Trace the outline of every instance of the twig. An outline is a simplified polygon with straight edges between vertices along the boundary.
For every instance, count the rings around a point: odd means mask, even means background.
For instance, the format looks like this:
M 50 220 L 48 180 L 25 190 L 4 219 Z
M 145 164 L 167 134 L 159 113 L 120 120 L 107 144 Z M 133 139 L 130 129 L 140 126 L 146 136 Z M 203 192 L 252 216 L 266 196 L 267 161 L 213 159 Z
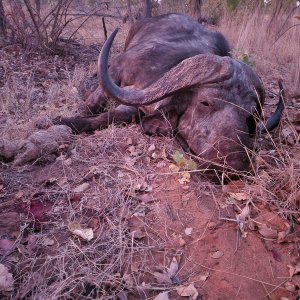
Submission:
M 295 27 L 300 26 L 300 24 L 297 24 L 293 25 L 290 27 L 279 36 L 274 42 L 271 46 L 272 48 L 276 42 L 284 35 L 291 29 Z
M 105 40 L 107 40 L 107 30 L 105 22 L 105 18 L 103 16 L 102 18 L 102 22 L 104 34 Z

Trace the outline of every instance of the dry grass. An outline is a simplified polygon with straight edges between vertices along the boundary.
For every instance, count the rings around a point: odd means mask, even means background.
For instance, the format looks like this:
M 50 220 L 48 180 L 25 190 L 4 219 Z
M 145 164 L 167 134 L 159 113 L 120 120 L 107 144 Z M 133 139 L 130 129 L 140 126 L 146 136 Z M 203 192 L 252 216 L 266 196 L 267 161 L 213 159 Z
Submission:
M 296 143 L 292 146 L 286 144 L 286 141 L 280 142 L 277 139 L 270 136 L 267 138 L 271 143 L 271 148 L 262 150 L 256 154 L 256 162 L 254 175 L 251 179 L 254 183 L 254 188 L 257 192 L 258 200 L 263 203 L 267 203 L 277 211 L 277 213 L 289 220 L 295 219 L 299 218 L 300 214 L 298 210 L 300 198 L 299 189 L 300 191 L 300 173 L 299 152 L 300 148 L 299 143 L 299 134 L 295 134 L 295 139 Z
M 24 191 L 27 199 L 32 197 L 33 201 L 52 205 L 52 209 L 47 214 L 48 221 L 42 223 L 42 227 L 38 224 L 33 224 L 29 213 L 28 219 L 23 221 L 17 245 L 23 244 L 19 254 L 14 257 L 14 269 L 17 275 L 15 285 L 16 290 L 15 299 L 35 298 L 52 299 L 62 298 L 75 299 L 116 299 L 118 293 L 125 289 L 137 294 L 143 293 L 142 282 L 132 270 L 132 258 L 137 255 L 142 269 L 144 257 L 150 249 L 159 248 L 166 241 L 156 240 L 155 245 L 151 246 L 134 239 L 134 232 L 137 228 L 131 225 L 131 217 L 140 218 L 149 209 L 149 205 L 144 205 L 136 197 L 146 192 L 142 189 L 149 180 L 147 174 L 156 173 L 153 164 L 146 163 L 149 154 L 148 149 L 151 142 L 155 144 L 157 149 L 164 149 L 169 152 L 173 149 L 169 138 L 155 138 L 151 140 L 134 126 L 126 128 L 111 127 L 92 136 L 78 138 L 71 153 L 63 155 L 53 165 L 38 169 L 36 175 L 31 175 L 40 179 L 36 181 L 22 173 L 17 179 L 9 169 L 2 174 L 7 181 L 20 182 L 10 188 Z M 69 223 L 79 222 L 83 228 L 93 228 L 95 238 L 88 243 L 72 235 L 68 228 Z M 84 182 L 88 182 L 90 187 L 77 198 L 72 189 Z M 129 150 L 128 137 L 137 149 L 137 154 L 131 155 Z M 32 179 L 31 188 L 26 187 Z
M 230 16 L 226 16 L 222 19 L 220 29 L 229 40 L 237 53 L 237 55 L 246 53 L 256 62 L 256 66 L 258 71 L 264 74 L 271 74 L 277 77 L 283 78 L 285 83 L 295 92 L 299 92 L 300 76 L 300 50 L 299 46 L 300 42 L 300 31 L 299 20 L 295 18 L 295 14 L 289 15 L 280 12 L 271 22 L 272 16 L 260 8 L 253 13 L 244 13 L 237 18 Z
M 253 64 L 265 83 L 267 94 L 266 104 L 269 108 L 270 103 L 274 104 L 273 95 L 277 88 L 273 82 L 282 77 L 287 90 L 292 94 L 299 94 L 300 76 L 300 31 L 299 20 L 295 18 L 296 14 L 288 15 L 282 12 L 278 13 L 276 17 L 272 19 L 272 15 L 259 7 L 253 14 L 247 13 L 240 13 L 236 18 L 231 15 L 224 15 L 220 25 L 220 30 L 229 40 L 234 50 L 233 54 L 241 59 L 245 58 L 249 62 Z M 256 148 L 262 149 L 255 153 L 248 154 L 256 158 L 256 163 L 252 167 L 253 176 L 246 177 L 253 187 L 253 195 L 261 202 L 267 202 L 279 213 L 289 219 L 294 216 L 299 217 L 298 209 L 300 198 L 299 191 L 300 187 L 299 144 L 299 130 L 290 122 L 291 118 L 290 114 L 298 110 L 297 100 L 291 103 L 287 96 L 286 111 L 283 126 L 273 134 L 259 139 Z M 287 129 L 289 133 L 289 138 L 282 133 Z M 298 117 L 294 117 L 295 122 Z M 277 95 L 274 100 L 277 101 Z
M 10 138 L 24 138 L 34 130 L 34 121 L 40 116 L 49 115 L 53 117 L 59 115 L 64 115 L 69 116 L 75 114 L 78 106 L 81 102 L 82 92 L 84 88 L 84 79 L 92 77 L 96 70 L 97 51 L 86 46 L 82 46 L 80 57 L 74 56 L 49 56 L 35 51 L 25 52 L 17 45 L 12 45 L 0 50 L 2 57 L 1 59 L 4 71 L 3 80 L 0 87 L 0 117 L 1 115 L 0 129 L 4 136 Z M 74 45 L 75 50 L 70 50 L 76 51 L 77 44 Z M 19 124 L 20 130 L 15 129 Z

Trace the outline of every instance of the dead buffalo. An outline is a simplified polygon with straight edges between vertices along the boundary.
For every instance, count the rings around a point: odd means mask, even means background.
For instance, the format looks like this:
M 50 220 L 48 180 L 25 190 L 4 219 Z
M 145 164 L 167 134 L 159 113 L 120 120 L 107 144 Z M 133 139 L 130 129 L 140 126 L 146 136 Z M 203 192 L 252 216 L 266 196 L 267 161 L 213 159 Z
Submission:
M 87 100 L 88 110 L 93 113 L 100 113 L 106 105 L 107 95 L 121 104 L 113 110 L 89 117 L 60 118 L 58 123 L 70 126 L 75 132 L 91 131 L 107 127 L 111 123 L 129 123 L 133 120 L 140 121 L 145 132 L 149 134 L 173 134 L 183 147 L 199 157 L 204 167 L 216 169 L 232 169 L 238 171 L 247 169 L 249 165 L 249 149 L 252 149 L 255 135 L 258 130 L 256 122 L 261 113 L 265 98 L 263 85 L 257 74 L 247 65 L 231 57 L 228 43 L 222 34 L 208 30 L 190 17 L 180 14 L 168 14 L 155 17 L 148 17 L 138 20 L 131 28 L 125 43 L 124 52 L 115 58 L 108 68 L 109 51 L 118 30 L 113 32 L 102 48 L 98 64 L 99 86 Z M 283 97 L 281 92 L 278 109 L 262 131 L 274 128 L 279 122 L 283 109 Z

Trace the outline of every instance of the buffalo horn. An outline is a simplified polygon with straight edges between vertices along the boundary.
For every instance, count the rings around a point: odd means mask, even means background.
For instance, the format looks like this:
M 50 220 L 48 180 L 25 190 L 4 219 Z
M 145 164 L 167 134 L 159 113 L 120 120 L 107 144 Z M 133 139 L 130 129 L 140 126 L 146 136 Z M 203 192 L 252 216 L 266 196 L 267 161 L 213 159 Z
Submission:
M 285 93 L 285 89 L 284 91 L 282 80 L 279 80 L 278 83 L 280 91 L 279 96 L 279 101 L 278 101 L 276 110 L 267 121 L 265 125 L 261 125 L 259 129 L 260 129 L 260 133 L 263 134 L 267 132 L 271 131 L 277 127 L 282 117 L 284 111 L 285 105 L 285 97 L 286 99 Z
M 189 89 L 194 86 L 200 86 L 206 84 L 212 84 L 226 80 L 230 78 L 235 70 L 231 58 L 227 57 L 222 57 L 210 54 L 201 54 L 185 59 L 166 73 L 158 80 L 147 88 L 140 90 L 121 88 L 114 83 L 109 74 L 108 69 L 108 60 L 109 52 L 118 30 L 117 28 L 107 40 L 103 46 L 98 61 L 98 72 L 103 89 L 110 97 L 123 104 L 129 106 L 140 106 L 152 104 L 177 92 Z

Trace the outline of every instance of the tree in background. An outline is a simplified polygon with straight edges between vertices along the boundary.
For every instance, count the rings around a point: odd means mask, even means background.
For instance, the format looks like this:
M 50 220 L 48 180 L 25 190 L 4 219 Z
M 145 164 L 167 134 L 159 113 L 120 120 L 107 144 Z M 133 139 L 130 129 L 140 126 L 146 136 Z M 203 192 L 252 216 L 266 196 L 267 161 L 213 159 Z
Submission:
M 134 21 L 134 20 L 131 7 L 131 2 L 130 0 L 126 0 L 127 12 L 130 23 L 133 23 Z
M 6 23 L 4 9 L 3 5 L 3 1 L 1 0 L 0 1 L 0 36 L 6 36 Z
M 189 4 L 193 11 L 193 15 L 196 20 L 200 21 L 202 17 L 202 8 L 203 0 L 190 0 L 190 4 Z
M 0 35 L 6 34 L 12 41 L 20 43 L 25 48 L 29 48 L 42 49 L 48 52 L 52 52 L 56 53 L 62 51 L 69 41 L 73 39 L 81 27 L 92 17 L 100 17 L 117 18 L 121 19 L 117 5 L 113 8 L 109 9 L 112 1 L 102 0 L 81 1 L 77 0 L 42 1 L 40 0 L 0 0 Z

